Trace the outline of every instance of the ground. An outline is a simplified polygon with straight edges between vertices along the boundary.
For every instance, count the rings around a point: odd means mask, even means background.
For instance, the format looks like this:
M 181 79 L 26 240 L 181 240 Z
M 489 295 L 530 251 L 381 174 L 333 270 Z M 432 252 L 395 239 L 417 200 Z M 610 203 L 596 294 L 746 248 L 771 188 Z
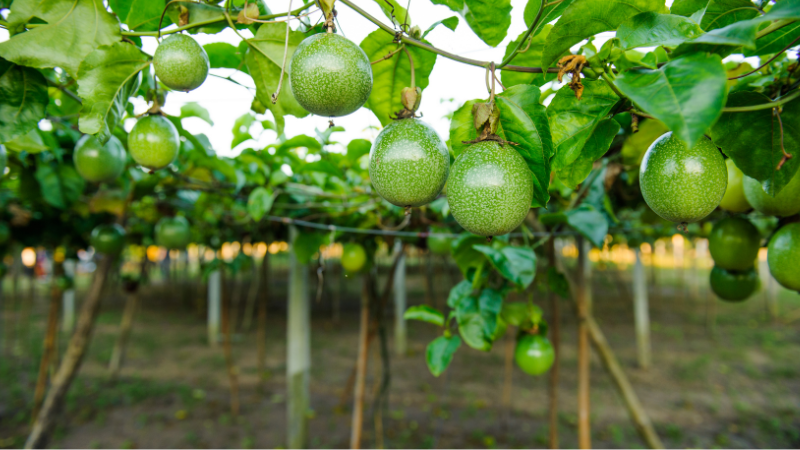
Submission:
M 235 334 L 233 347 L 240 378 L 242 411 L 238 418 L 230 415 L 228 381 L 222 349 L 209 347 L 198 281 L 182 279 L 181 289 L 157 279 L 142 291 L 143 307 L 138 311 L 127 357 L 118 381 L 109 381 L 107 367 L 121 317 L 124 297 L 113 286 L 106 296 L 91 346 L 50 445 L 59 448 L 256 448 L 285 446 L 285 275 L 279 262 L 273 268 L 267 338 L 267 373 L 259 376 L 256 367 L 255 329 Z M 667 447 L 796 448 L 800 445 L 800 321 L 787 324 L 769 317 L 763 291 L 744 304 L 726 304 L 708 296 L 706 269 L 680 271 L 659 269 L 650 284 L 653 354 L 652 368 L 638 369 L 630 293 L 630 267 L 597 266 L 593 278 L 593 312 Z M 503 405 L 505 341 L 486 354 L 462 346 L 446 374 L 437 379 L 428 372 L 424 358 L 426 344 L 436 336 L 435 326 L 409 322 L 409 354 L 399 358 L 392 353 L 390 399 L 383 421 L 385 448 L 464 448 L 547 447 L 548 426 L 548 376 L 529 377 L 514 367 L 510 406 Z M 341 398 L 357 356 L 359 282 L 348 277 L 344 285 L 341 320 L 331 320 L 330 289 L 313 305 L 310 446 L 322 448 L 349 447 L 351 397 Z M 14 302 L 6 281 L 0 368 L 0 447 L 21 447 L 27 434 L 47 305 L 44 285 L 28 312 L 23 301 Z M 644 448 L 610 379 L 594 354 L 591 367 L 592 444 L 601 448 Z M 559 430 L 562 448 L 576 447 L 576 322 L 571 301 L 561 299 L 562 327 Z M 373 344 L 369 369 L 363 447 L 377 447 L 372 403 L 380 375 L 378 346 Z M 410 304 L 424 301 L 424 262 L 411 258 L 408 279 Z M 781 290 L 779 308 L 783 313 L 800 308 L 800 295 Z M 442 305 L 447 283 L 456 276 L 452 267 L 450 277 L 435 273 L 436 297 Z M 549 299 L 536 292 L 534 298 L 549 318 Z M 248 292 L 243 287 L 233 289 L 234 296 Z M 62 352 L 67 338 L 61 335 L 59 344 Z M 327 278 L 337 284 L 336 272 Z

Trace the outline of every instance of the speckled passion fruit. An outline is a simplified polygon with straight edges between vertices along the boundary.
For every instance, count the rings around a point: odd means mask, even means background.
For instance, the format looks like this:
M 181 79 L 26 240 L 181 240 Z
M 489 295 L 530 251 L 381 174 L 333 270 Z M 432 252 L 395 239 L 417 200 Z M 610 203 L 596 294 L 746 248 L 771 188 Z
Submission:
M 180 146 L 179 135 L 175 126 L 166 118 L 160 115 L 151 115 L 140 118 L 134 126 L 128 136 L 128 151 L 136 163 L 148 169 L 155 170 L 163 168 L 169 165 L 177 158 Z
M 702 137 L 691 149 L 670 131 L 655 140 L 647 150 L 640 167 L 640 183 L 641 191 L 646 202 L 651 209 L 664 219 L 679 223 L 692 223 L 701 220 L 713 211 L 720 203 L 725 193 L 727 184 L 727 168 L 722 155 L 709 139 Z
M 771 239 L 768 246 L 767 260 L 771 274 L 779 283 L 788 289 L 794 290 L 800 292 L 800 223 L 791 223 L 784 226 L 775 233 Z
M 736 213 L 742 213 L 750 210 L 752 207 L 745 197 L 743 186 L 743 181 L 744 175 L 740 169 L 738 169 L 732 159 L 726 159 L 726 165 L 728 172 L 728 179 L 726 191 L 719 205 L 721 209 Z
M 533 175 L 521 155 L 510 145 L 503 146 L 493 141 L 483 141 L 470 146 L 455 160 L 447 183 L 447 197 L 451 213 L 459 224 L 468 231 L 481 236 L 496 236 L 511 232 L 523 221 L 530 208 L 533 195 Z
M 85 135 L 80 138 L 76 144 L 73 156 L 74 164 L 77 171 L 85 180 L 96 183 L 113 181 L 121 175 L 125 168 L 126 158 L 125 150 L 118 138 L 112 135 L 106 144 L 102 146 L 95 136 Z
M 760 247 L 761 237 L 757 229 L 749 220 L 738 217 L 728 217 L 716 223 L 709 236 L 709 252 L 716 265 L 722 269 L 743 271 L 752 268 Z
M 713 291 L 720 299 L 730 302 L 740 302 L 745 300 L 751 296 L 757 289 L 759 285 L 759 279 L 756 271 L 752 268 L 745 271 L 728 271 L 717 266 L 712 269 L 710 276 L 710 285 Z
M 173 34 L 161 42 L 155 52 L 153 62 L 156 75 L 161 82 L 171 89 L 186 92 L 196 89 L 205 81 L 210 68 L 209 59 L 205 50 L 192 37 L 182 34 Z
M 119 224 L 103 224 L 94 228 L 91 234 L 90 243 L 97 253 L 114 255 L 120 252 L 124 245 L 125 231 Z
M 155 227 L 155 240 L 157 245 L 170 249 L 184 249 L 191 241 L 191 234 L 189 222 L 183 217 L 177 216 L 175 217 L 165 217 L 159 220 Z
M 329 117 L 336 117 L 348 115 L 360 108 L 368 100 L 372 87 L 372 71 L 370 62 L 363 50 L 356 44 L 344 37 L 333 33 L 320 33 L 308 37 L 300 43 L 292 57 L 289 68 L 291 88 L 295 98 L 301 106 L 313 114 Z
M 546 337 L 538 335 L 522 334 L 518 337 L 515 349 L 515 360 L 518 366 L 525 372 L 531 375 L 540 375 L 548 371 L 552 365 L 555 359 L 555 353 L 552 345 Z
M 394 121 L 386 126 L 379 134 L 372 145 L 369 162 L 369 173 L 372 184 L 379 195 L 392 204 L 403 207 L 418 207 L 429 203 L 439 195 L 447 179 L 449 171 L 449 154 L 446 146 L 433 128 L 423 121 L 413 118 L 407 118 Z
M 793 215 L 800 212 L 800 171 L 798 171 L 784 188 L 773 197 L 766 193 L 763 189 L 761 183 L 756 180 L 745 175 L 743 180 L 744 192 L 745 197 L 754 209 L 766 215 L 781 216 L 785 217 Z

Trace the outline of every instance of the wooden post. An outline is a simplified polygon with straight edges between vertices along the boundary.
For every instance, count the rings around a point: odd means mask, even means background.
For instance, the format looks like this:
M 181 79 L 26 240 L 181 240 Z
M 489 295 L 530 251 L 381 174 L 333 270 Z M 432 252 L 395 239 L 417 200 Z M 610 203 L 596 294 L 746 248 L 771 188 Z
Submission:
M 67 335 L 69 335 L 73 332 L 75 324 L 75 289 L 73 287 L 64 291 L 62 297 L 62 332 Z M 63 267 L 65 275 L 73 279 L 75 278 L 76 260 L 68 259 L 63 262 Z
M 51 358 L 55 352 L 55 338 L 57 330 L 59 303 L 61 299 L 61 292 L 54 282 L 51 288 L 50 302 L 47 325 L 37 382 L 35 391 L 32 418 L 32 422 L 35 422 L 39 412 L 39 408 L 44 397 L 47 381 L 47 376 Z
M 365 272 L 361 298 L 361 313 L 360 320 L 358 356 L 356 368 L 356 377 L 355 382 L 353 411 L 352 416 L 350 449 L 361 449 L 361 438 L 363 423 L 363 413 L 365 390 L 367 365 L 369 341 L 369 287 L 370 283 L 369 274 Z
M 510 422 L 510 418 L 512 409 L 512 405 L 513 371 L 514 358 L 515 340 L 513 333 L 507 331 L 505 338 L 505 352 L 504 377 L 501 401 L 502 409 L 503 426 L 506 430 Z
M 253 259 L 252 266 L 250 283 L 247 296 L 245 311 L 242 324 L 242 332 L 249 332 L 251 328 L 257 300 L 260 284 L 260 274 L 254 257 Z
M 226 277 L 225 268 L 220 268 L 222 291 L 222 309 L 221 320 L 223 339 L 224 339 L 223 350 L 229 379 L 230 389 L 230 400 L 231 412 L 233 416 L 238 416 L 239 412 L 239 394 L 237 374 L 237 370 L 233 358 L 231 344 L 232 320 L 231 313 L 231 295 L 229 287 L 226 282 Z
M 208 339 L 210 347 L 217 347 L 219 340 L 220 316 L 221 288 L 221 277 L 220 270 L 218 269 L 209 274 L 208 281 Z
M 289 254 L 289 279 L 287 333 L 287 388 L 288 392 L 287 411 L 287 448 L 303 448 L 307 447 L 308 429 L 308 411 L 310 404 L 309 382 L 310 372 L 310 309 L 308 289 L 308 268 L 297 260 L 293 247 Z M 296 227 L 290 225 L 290 240 L 293 244 L 298 235 Z
M 134 317 L 138 304 L 138 292 L 134 291 L 126 293 L 126 302 L 120 326 L 119 334 L 116 341 L 109 364 L 109 378 L 114 381 L 119 373 L 124 357 L 126 347 L 130 334 Z
M 261 289 L 261 299 L 259 303 L 257 329 L 257 371 L 259 379 L 259 388 L 263 391 L 266 368 L 266 338 L 267 318 L 270 286 L 269 279 L 269 251 L 267 250 L 263 256 L 261 268 L 261 279 L 263 282 L 263 289 Z
M 551 313 L 551 319 L 549 325 L 550 334 L 555 356 L 553 364 L 550 370 L 549 391 L 549 448 L 554 449 L 559 448 L 558 418 L 558 395 L 559 381 L 560 359 L 560 325 L 559 296 L 551 291 L 550 295 Z M 549 264 L 552 268 L 557 266 L 555 239 L 554 237 L 548 241 L 547 253 Z
M 640 249 L 637 246 L 634 251 L 635 255 L 635 264 L 633 270 L 634 315 L 637 344 L 637 351 L 639 366 L 644 369 L 650 368 L 651 359 L 650 331 L 648 297 L 644 268 L 642 262 Z
M 588 320 L 590 313 L 590 262 L 588 256 L 589 245 L 583 237 L 577 237 L 578 254 L 576 295 L 578 318 L 578 446 L 582 449 L 591 449 L 590 405 L 590 364 Z
M 394 290 L 395 322 L 394 330 L 395 344 L 395 351 L 398 356 L 404 356 L 407 352 L 407 333 L 406 322 L 404 318 L 407 303 L 406 286 L 406 257 L 402 243 L 399 239 L 396 238 L 394 248 L 395 255 L 399 255 L 400 259 L 395 271 L 395 279 L 393 285 Z
M 55 423 L 57 412 L 61 410 L 64 398 L 80 366 L 84 355 L 88 347 L 97 313 L 99 309 L 102 289 L 113 261 L 112 257 L 106 255 L 98 265 L 92 284 L 85 300 L 82 305 L 75 332 L 71 337 L 68 347 L 57 372 L 25 446 L 27 448 L 41 448 L 46 446 L 51 431 Z

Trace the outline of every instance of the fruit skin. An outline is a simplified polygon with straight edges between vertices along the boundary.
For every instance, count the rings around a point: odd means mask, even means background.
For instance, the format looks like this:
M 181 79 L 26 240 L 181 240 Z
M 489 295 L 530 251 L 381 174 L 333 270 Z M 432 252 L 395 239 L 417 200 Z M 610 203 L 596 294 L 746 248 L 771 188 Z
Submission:
M 125 241 L 125 231 L 119 224 L 104 224 L 95 227 L 91 234 L 90 243 L 98 253 L 109 254 L 113 255 L 119 253 L 123 248 Z
M 416 207 L 427 204 L 438 196 L 445 184 L 449 173 L 449 151 L 434 129 L 424 122 L 415 118 L 408 118 L 393 121 L 382 130 L 375 140 L 370 151 L 369 172 L 372 184 L 379 195 L 392 204 L 403 207 L 407 206 Z
M 679 223 L 688 223 L 697 222 L 712 212 L 719 204 L 725 193 L 727 184 L 727 169 L 723 158 L 717 149 L 709 139 L 701 138 L 691 149 L 670 131 L 654 141 L 645 154 L 640 167 L 640 183 L 641 191 L 646 202 L 651 209 L 664 219 Z
M 525 372 L 531 375 L 540 375 L 548 371 L 554 362 L 555 354 L 552 345 L 546 337 L 538 335 L 533 335 L 525 333 L 518 337 L 514 354 L 517 365 Z
M 753 268 L 760 246 L 761 238 L 757 228 L 748 220 L 736 217 L 729 217 L 718 222 L 714 227 L 709 237 L 709 251 L 716 266 L 726 270 L 743 271 Z
M 367 255 L 365 249 L 360 244 L 354 243 L 344 244 L 341 259 L 342 267 L 349 273 L 354 273 L 360 271 L 365 266 L 367 259 Z
M 771 274 L 782 286 L 795 291 L 800 291 L 800 223 L 792 223 L 784 226 L 774 234 L 769 243 L 768 248 L 767 259 Z
M 772 197 L 763 190 L 761 183 L 756 180 L 745 175 L 743 180 L 744 194 L 750 204 L 758 211 L 765 215 L 782 216 L 790 216 L 800 212 L 800 174 L 799 170 L 790 181 L 776 196 Z
M 759 285 L 759 279 L 756 271 L 752 268 L 745 271 L 728 271 L 717 266 L 712 269 L 710 276 L 710 286 L 714 292 L 720 299 L 731 302 L 740 302 L 745 300 L 751 296 L 757 289 Z
M 125 169 L 126 157 L 125 151 L 119 139 L 112 135 L 107 143 L 103 145 L 92 135 L 83 135 L 76 144 L 73 158 L 75 167 L 78 172 L 85 180 L 96 183 L 113 181 L 121 175 Z
M 174 217 L 164 217 L 158 221 L 155 227 L 155 241 L 157 245 L 170 249 L 184 249 L 191 241 L 190 225 L 184 217 L 180 216 Z
M 139 119 L 128 136 L 128 150 L 135 162 L 148 169 L 155 170 L 163 168 L 169 165 L 177 158 L 180 148 L 178 131 L 168 119 L 160 115 L 151 115 Z
M 432 253 L 442 255 L 449 255 L 451 251 L 451 245 L 452 241 L 450 238 L 442 237 L 429 237 L 427 239 L 427 244 L 428 248 Z M 435 234 L 437 233 L 449 234 L 450 232 L 447 228 L 432 227 L 429 232 Z
M 190 36 L 182 34 L 172 34 L 159 44 L 154 55 L 153 63 L 157 78 L 171 89 L 188 92 L 197 88 L 205 81 L 210 68 L 209 59 L 204 49 Z
M 332 33 L 320 33 L 308 37 L 300 43 L 292 57 L 289 68 L 291 86 L 294 97 L 303 108 L 316 115 L 331 117 L 345 116 L 359 109 L 368 100 L 372 87 L 373 79 L 370 61 L 360 47 L 346 38 Z
M 744 175 L 740 169 L 738 169 L 732 159 L 726 159 L 726 165 L 728 172 L 728 179 L 726 191 L 720 203 L 719 208 L 736 213 L 742 213 L 750 210 L 752 207 L 745 196 L 743 185 L 743 179 Z
M 496 236 L 511 232 L 524 220 L 530 208 L 533 195 L 533 175 L 521 155 L 510 145 L 503 146 L 493 141 L 483 141 L 470 146 L 454 162 L 447 184 L 447 197 L 450 210 L 457 222 L 468 231 L 481 236 Z

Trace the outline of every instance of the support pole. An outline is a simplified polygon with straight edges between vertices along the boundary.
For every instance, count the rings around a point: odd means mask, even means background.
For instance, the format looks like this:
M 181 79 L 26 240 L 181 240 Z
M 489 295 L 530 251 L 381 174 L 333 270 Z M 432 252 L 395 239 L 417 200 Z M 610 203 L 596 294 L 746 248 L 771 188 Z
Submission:
M 62 295 L 62 332 L 67 335 L 71 335 L 74 329 L 75 323 L 75 290 L 73 286 L 72 288 L 65 290 Z M 76 269 L 76 261 L 72 259 L 66 259 L 63 264 L 64 274 L 74 280 Z
M 637 341 L 638 360 L 639 366 L 643 369 L 649 368 L 651 363 L 651 353 L 649 315 L 648 296 L 644 268 L 642 262 L 640 249 L 638 247 L 634 249 L 635 255 L 635 263 L 633 271 L 634 314 L 635 320 L 635 326 Z
M 580 449 L 591 449 L 590 405 L 590 364 L 588 320 L 590 313 L 590 262 L 588 258 L 589 245 L 582 236 L 577 238 L 578 255 L 576 297 L 578 317 L 578 445 Z
M 369 288 L 370 282 L 368 273 L 365 273 L 361 299 L 361 308 L 358 356 L 356 367 L 356 371 L 354 395 L 354 401 L 351 425 L 351 434 L 350 449 L 361 449 L 361 439 L 363 424 L 363 413 L 364 403 L 369 342 Z
M 400 259 L 395 271 L 395 278 L 393 286 L 394 290 L 395 316 L 395 325 L 394 329 L 395 345 L 395 351 L 398 356 L 404 356 L 407 352 L 407 333 L 406 322 L 404 318 L 407 303 L 406 282 L 406 257 L 402 243 L 399 239 L 395 239 L 394 251 L 395 255 L 400 255 Z
M 221 275 L 219 269 L 210 273 L 208 279 L 208 339 L 210 347 L 216 347 L 219 341 L 221 292 Z
M 557 294 L 552 292 L 549 294 L 551 307 L 551 317 L 549 325 L 551 341 L 553 346 L 555 357 L 550 372 L 549 389 L 548 393 L 549 399 L 549 449 L 559 449 L 558 411 L 558 393 L 561 352 L 560 347 L 560 309 L 559 305 L 560 299 Z M 554 237 L 549 240 L 547 250 L 548 262 L 551 267 L 557 267 L 556 240 Z
M 308 272 L 307 267 L 300 263 L 295 256 L 293 245 L 298 235 L 296 227 L 290 225 L 290 240 L 292 244 L 292 248 L 289 254 L 289 279 L 287 333 L 287 382 L 288 386 L 287 417 L 287 448 L 305 448 L 307 444 L 308 418 L 307 414 L 310 404 L 309 384 L 310 368 L 310 308 L 308 294 Z

